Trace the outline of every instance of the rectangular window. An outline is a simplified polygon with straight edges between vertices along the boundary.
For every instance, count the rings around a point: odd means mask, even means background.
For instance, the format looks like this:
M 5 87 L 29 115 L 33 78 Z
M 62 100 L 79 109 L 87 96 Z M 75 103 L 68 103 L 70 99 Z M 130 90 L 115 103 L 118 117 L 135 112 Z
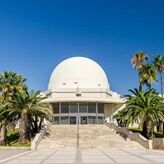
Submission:
M 88 116 L 88 124 L 96 124 L 96 117 L 94 116 Z
M 69 113 L 69 105 L 67 103 L 63 103 L 62 105 L 61 103 L 61 113 Z
M 96 103 L 89 103 L 88 106 L 88 113 L 96 113 Z
M 59 117 L 54 117 L 54 124 L 59 124 Z
M 76 103 L 72 103 L 69 105 L 70 111 L 70 113 L 77 113 L 78 111 L 78 104 Z
M 79 106 L 79 113 L 87 113 L 87 109 L 88 107 L 87 103 L 80 103 Z
M 103 124 L 104 120 L 103 122 L 103 117 L 98 117 L 98 124 Z
M 60 124 L 68 124 L 69 122 L 69 117 L 68 116 L 64 116 L 60 118 Z
M 57 104 L 53 104 L 53 110 L 54 114 L 58 114 L 59 112 L 59 103 L 55 103 Z
M 104 111 L 104 104 L 98 104 L 98 113 L 102 113 L 103 115 Z

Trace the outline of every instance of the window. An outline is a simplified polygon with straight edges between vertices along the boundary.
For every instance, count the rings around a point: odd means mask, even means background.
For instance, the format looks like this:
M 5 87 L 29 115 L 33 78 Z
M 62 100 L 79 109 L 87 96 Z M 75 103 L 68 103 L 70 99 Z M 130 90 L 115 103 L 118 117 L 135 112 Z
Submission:
M 59 124 L 59 117 L 54 117 L 54 124 Z
M 70 113 L 77 113 L 78 111 L 78 104 L 76 102 L 75 104 L 73 103 L 69 105 L 70 111 Z
M 103 117 L 98 117 L 98 124 L 103 124 Z
M 60 118 L 60 124 L 68 124 L 69 122 L 69 117 L 68 116 L 64 116 Z
M 79 113 L 87 113 L 87 109 L 88 107 L 87 103 L 80 103 L 79 106 Z
M 94 116 L 88 116 L 88 124 L 96 124 L 96 117 Z
M 88 113 L 96 113 L 96 103 L 91 103 L 89 104 L 88 105 Z
M 59 103 L 55 103 L 57 104 L 53 104 L 53 110 L 54 114 L 58 114 L 59 112 Z
M 98 104 L 98 113 L 102 113 L 103 115 L 104 111 L 104 104 Z
M 61 105 L 61 113 L 69 113 L 69 105 L 66 103 L 62 104 Z

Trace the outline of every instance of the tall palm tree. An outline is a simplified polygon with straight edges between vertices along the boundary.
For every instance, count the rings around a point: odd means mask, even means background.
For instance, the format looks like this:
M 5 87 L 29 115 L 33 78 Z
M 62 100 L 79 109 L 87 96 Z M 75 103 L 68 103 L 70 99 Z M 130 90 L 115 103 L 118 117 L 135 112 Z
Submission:
M 1 95 L 4 100 L 11 99 L 12 95 L 18 91 L 27 90 L 27 85 L 24 84 L 26 80 L 23 76 L 11 71 L 4 71 L 4 73 L 1 73 L 0 76 L 0 89 Z
M 148 60 L 148 56 L 143 53 L 142 51 L 139 51 L 135 53 L 131 59 L 131 62 L 134 68 L 138 71 L 139 81 L 140 86 L 143 84 L 140 78 L 141 78 L 141 74 L 139 72 L 139 68 L 140 70 L 143 66 L 144 62 Z
M 7 108 L 7 104 L 2 102 L 1 100 L 0 105 L 0 117 L 1 129 L 0 133 L 1 131 L 0 138 L 0 144 L 6 144 L 7 136 L 7 127 L 6 129 L 7 122 L 6 115 L 3 114 L 3 113 Z
M 11 120 L 12 119 L 11 116 L 9 116 L 7 112 L 6 112 L 8 108 L 8 102 L 0 100 L 0 120 L 1 128 L 0 133 L 1 131 L 0 138 L 0 144 L 3 145 L 5 144 L 6 146 L 7 142 L 7 126 L 8 124 Z
M 135 53 L 131 59 L 131 61 L 133 65 L 133 66 L 137 71 L 140 67 L 144 62 L 144 61 L 148 60 L 148 56 L 143 53 L 142 51 L 139 51 Z
M 51 105 L 42 101 L 46 98 L 40 96 L 40 92 L 39 91 L 35 92 L 33 91 L 29 93 L 25 92 L 17 92 L 13 97 L 13 99 L 11 103 L 12 104 L 9 110 L 9 115 L 17 115 L 20 120 L 19 135 L 20 133 L 19 142 L 22 143 L 26 143 L 31 139 L 32 129 L 33 120 L 37 115 L 39 121 L 43 121 L 40 123 L 42 124 L 44 119 L 49 120 L 51 120 L 53 115 L 52 109 Z
M 144 91 L 140 86 L 140 89 L 128 90 L 134 95 L 128 95 L 128 100 L 126 103 L 126 107 L 122 110 L 119 112 L 122 114 L 116 115 L 113 117 L 121 119 L 122 122 L 126 124 L 126 126 L 127 126 L 132 123 L 132 124 L 139 119 L 139 125 L 142 131 L 142 133 L 145 137 L 150 138 L 153 136 L 153 130 L 155 126 L 159 124 L 160 121 L 164 122 L 164 105 L 161 100 L 161 96 L 160 98 L 158 94 L 154 89 L 151 89 L 147 91 Z
M 159 73 L 160 77 L 160 81 L 161 95 L 163 98 L 163 76 L 164 62 L 164 56 L 160 55 L 158 55 L 155 57 L 154 64 L 156 68 Z
M 0 74 L 0 97 L 1 101 L 11 101 L 12 97 L 16 92 L 25 91 L 27 90 L 27 85 L 24 84 L 26 80 L 23 76 L 11 71 L 4 71 L 4 72 Z M 9 121 L 5 121 L 5 124 L 9 123 Z
M 157 82 L 157 73 L 156 69 L 152 63 L 148 63 L 146 64 L 141 66 L 138 70 L 139 74 L 139 78 L 140 84 L 146 84 L 149 88 L 150 90 L 151 86 L 151 85 L 153 82 Z

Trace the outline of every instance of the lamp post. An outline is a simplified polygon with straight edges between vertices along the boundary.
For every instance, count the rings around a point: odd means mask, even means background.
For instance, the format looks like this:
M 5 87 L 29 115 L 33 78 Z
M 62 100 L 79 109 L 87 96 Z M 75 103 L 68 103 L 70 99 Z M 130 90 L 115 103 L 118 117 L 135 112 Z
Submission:
M 79 101 L 78 103 L 77 116 L 77 149 L 79 149 Z M 74 83 L 76 86 L 76 90 L 75 93 L 77 97 L 78 95 L 78 82 L 74 82 Z

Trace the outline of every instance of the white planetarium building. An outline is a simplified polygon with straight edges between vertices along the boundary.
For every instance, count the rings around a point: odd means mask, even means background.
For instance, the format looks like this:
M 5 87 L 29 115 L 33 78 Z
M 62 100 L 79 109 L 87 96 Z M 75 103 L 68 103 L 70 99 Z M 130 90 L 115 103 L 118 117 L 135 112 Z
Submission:
M 115 92 L 111 91 L 107 76 L 102 68 L 94 61 L 88 58 L 82 57 L 74 57 L 67 59 L 58 64 L 52 73 L 49 82 L 47 91 L 42 94 L 49 97 L 45 100 L 53 105 L 54 115 L 52 122 L 55 124 L 101 124 L 105 121 L 110 121 L 112 117 L 111 117 L 113 113 L 121 107 L 124 102 L 124 98 L 120 95 Z

